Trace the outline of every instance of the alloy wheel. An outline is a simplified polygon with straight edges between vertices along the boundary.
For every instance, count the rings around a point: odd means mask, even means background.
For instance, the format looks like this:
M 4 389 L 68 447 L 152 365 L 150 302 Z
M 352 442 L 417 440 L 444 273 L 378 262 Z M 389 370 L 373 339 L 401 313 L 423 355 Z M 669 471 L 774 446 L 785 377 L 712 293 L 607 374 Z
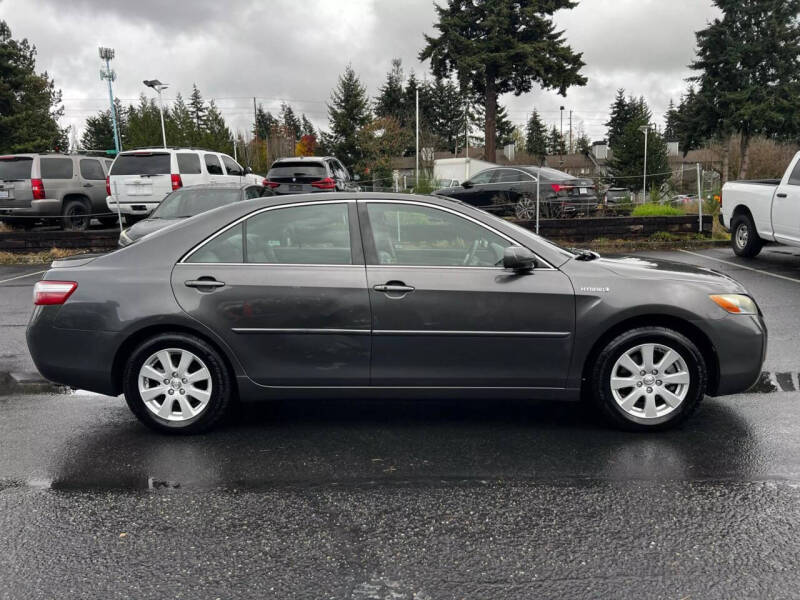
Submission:
M 611 371 L 610 386 L 614 399 L 622 410 L 629 415 L 642 419 L 654 419 L 666 416 L 678 408 L 687 397 L 691 381 L 691 376 L 686 361 L 678 351 L 664 344 L 656 343 L 645 343 L 629 349 L 618 358 Z
M 522 197 L 517 202 L 515 206 L 515 214 L 518 219 L 523 220 L 534 220 L 536 213 L 536 203 L 531 197 Z
M 186 421 L 195 417 L 205 410 L 211 398 L 212 390 L 212 380 L 211 373 L 207 366 L 198 356 L 187 350 L 178 348 L 167 348 L 154 353 L 144 361 L 139 371 L 138 380 L 138 390 L 143 402 L 149 411 L 162 419 L 175 422 Z

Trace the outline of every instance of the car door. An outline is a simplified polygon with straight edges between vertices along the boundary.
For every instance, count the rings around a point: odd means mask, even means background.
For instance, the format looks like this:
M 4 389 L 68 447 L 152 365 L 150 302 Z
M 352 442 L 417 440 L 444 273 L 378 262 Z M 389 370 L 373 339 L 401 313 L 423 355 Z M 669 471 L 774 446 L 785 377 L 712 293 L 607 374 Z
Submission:
M 223 182 L 225 176 L 221 162 L 217 154 L 209 153 L 205 153 L 203 156 L 206 169 L 208 176 L 208 181 L 212 183 L 219 183 Z
M 797 160 L 789 174 L 776 189 L 773 201 L 772 212 L 772 224 L 776 241 L 795 244 L 800 243 L 800 160 Z
M 245 173 L 243 168 L 235 161 L 230 157 L 224 154 L 220 154 L 226 172 L 225 181 L 232 183 L 241 183 Z
M 44 189 L 46 199 L 62 199 L 66 194 L 73 193 L 79 194 L 84 193 L 84 189 L 78 185 L 78 171 L 72 157 L 41 156 L 40 161 L 41 177 Z
M 205 183 L 206 179 L 202 172 L 200 154 L 195 151 L 175 152 L 178 169 L 183 186 L 191 186 Z
M 173 269 L 172 283 L 176 298 L 186 312 L 218 334 L 233 350 L 249 377 L 259 384 L 270 386 L 351 386 L 368 384 L 370 356 L 370 306 L 354 201 L 304 203 L 262 209 L 224 229 L 199 246 Z
M 529 186 L 533 181 L 533 177 L 518 169 L 510 168 L 503 168 L 495 170 L 491 183 L 486 186 L 489 197 L 489 205 L 493 207 L 498 207 L 502 206 L 509 207 L 513 205 L 526 190 L 526 186 Z
M 95 214 L 107 213 L 108 209 L 106 203 L 105 172 L 100 160 L 92 158 L 81 158 L 79 161 L 79 169 L 82 182 L 82 186 L 85 192 L 90 199 L 92 207 L 91 212 Z
M 575 303 L 572 285 L 564 274 L 540 260 L 539 267 L 527 274 L 510 273 L 500 266 L 504 248 L 516 244 L 512 239 L 453 209 L 411 201 L 358 200 L 367 260 L 367 278 L 372 309 L 372 386 L 515 387 L 561 388 L 564 384 L 574 336 Z
M 488 169 L 480 172 L 462 184 L 461 189 L 454 194 L 449 195 L 474 206 L 482 207 L 488 202 L 488 198 L 485 198 L 488 184 L 490 184 L 494 174 L 495 169 Z

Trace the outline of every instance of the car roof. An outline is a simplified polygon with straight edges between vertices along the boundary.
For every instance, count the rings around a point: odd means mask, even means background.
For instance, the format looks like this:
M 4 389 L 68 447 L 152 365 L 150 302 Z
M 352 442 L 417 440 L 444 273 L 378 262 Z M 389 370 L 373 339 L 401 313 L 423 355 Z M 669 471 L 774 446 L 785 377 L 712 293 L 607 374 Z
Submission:
M 304 157 L 284 157 L 276 159 L 272 164 L 274 165 L 281 162 L 295 162 L 314 161 L 318 161 L 334 159 L 336 158 L 332 156 L 306 156 Z
M 180 187 L 179 190 L 208 189 L 243 189 L 249 187 L 264 187 L 260 184 L 251 182 L 242 183 L 234 182 L 228 183 L 204 183 Z

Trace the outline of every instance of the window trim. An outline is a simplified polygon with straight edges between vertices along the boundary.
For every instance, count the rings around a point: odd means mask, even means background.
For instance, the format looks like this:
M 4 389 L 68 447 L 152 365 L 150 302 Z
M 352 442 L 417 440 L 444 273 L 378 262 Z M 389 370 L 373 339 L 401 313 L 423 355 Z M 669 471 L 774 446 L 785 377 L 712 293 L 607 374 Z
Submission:
M 215 232 L 185 253 L 177 262 L 176 266 L 184 264 L 192 266 L 262 266 L 293 267 L 346 267 L 363 269 L 365 265 L 365 253 L 362 245 L 358 219 L 355 208 L 356 199 L 343 199 L 334 201 L 298 202 L 265 207 L 242 216 Z M 187 262 L 188 258 L 214 239 L 234 227 L 250 218 L 257 216 L 265 212 L 287 208 L 320 205 L 333 205 L 336 204 L 343 204 L 347 206 L 351 256 L 352 262 L 348 264 L 326 263 L 259 263 L 253 262 L 231 263 L 215 262 L 211 263 L 197 262 Z M 243 257 L 246 261 L 246 243 L 243 238 Z M 246 237 L 246 224 L 244 228 Z
M 535 250 L 504 233 L 470 216 L 455 210 L 435 204 L 412 200 L 374 199 L 358 199 L 359 217 L 362 223 L 362 230 L 364 238 L 364 255 L 367 268 L 380 268 L 457 269 L 506 270 L 501 266 L 438 265 L 406 265 L 398 264 L 384 265 L 377 262 L 377 253 L 368 212 L 367 205 L 371 203 L 394 204 L 406 204 L 425 207 L 444 211 L 465 219 L 512 243 L 512 245 L 524 247 L 533 252 L 537 260 L 546 266 L 537 267 L 533 270 L 557 270 L 550 262 L 542 258 Z
M 502 170 L 510 170 L 518 172 L 522 174 L 528 178 L 528 179 L 509 182 L 495 181 L 496 176 L 494 177 L 492 182 L 493 184 L 508 183 L 528 183 L 537 181 L 537 177 L 528 172 L 521 169 L 509 166 L 503 167 L 497 167 L 496 169 L 498 173 Z
M 202 163 L 206 171 L 209 176 L 225 176 L 225 171 L 224 166 L 222 161 L 217 153 L 207 152 L 203 154 L 203 159 Z M 215 158 L 220 169 L 220 173 L 210 173 L 209 168 L 206 158 L 210 156 Z

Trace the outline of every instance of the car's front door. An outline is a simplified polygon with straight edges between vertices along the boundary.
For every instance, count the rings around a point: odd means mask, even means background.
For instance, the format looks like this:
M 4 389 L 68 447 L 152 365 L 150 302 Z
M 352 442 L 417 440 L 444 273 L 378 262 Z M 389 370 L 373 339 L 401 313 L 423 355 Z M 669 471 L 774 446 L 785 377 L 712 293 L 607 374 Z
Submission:
M 259 384 L 274 386 L 348 386 L 368 384 L 370 356 L 370 306 L 354 201 L 305 203 L 262 210 L 222 231 L 192 253 L 173 270 L 172 283 L 177 300 L 186 312 L 217 333 L 233 350 L 249 376 Z
M 502 269 L 503 248 L 516 244 L 513 240 L 454 210 L 417 202 L 358 200 L 367 260 L 367 277 L 372 309 L 372 385 L 391 386 L 498 387 L 563 388 L 574 336 L 575 304 L 572 284 L 564 274 L 541 261 L 539 267 L 524 275 Z
M 484 207 L 491 203 L 491 185 L 496 169 L 488 169 L 478 173 L 469 180 L 466 186 L 462 186 L 463 190 L 457 197 L 461 200 L 471 205 L 478 207 Z
M 787 178 L 777 187 L 772 208 L 772 224 L 776 241 L 793 244 L 800 242 L 800 160 L 798 160 Z

